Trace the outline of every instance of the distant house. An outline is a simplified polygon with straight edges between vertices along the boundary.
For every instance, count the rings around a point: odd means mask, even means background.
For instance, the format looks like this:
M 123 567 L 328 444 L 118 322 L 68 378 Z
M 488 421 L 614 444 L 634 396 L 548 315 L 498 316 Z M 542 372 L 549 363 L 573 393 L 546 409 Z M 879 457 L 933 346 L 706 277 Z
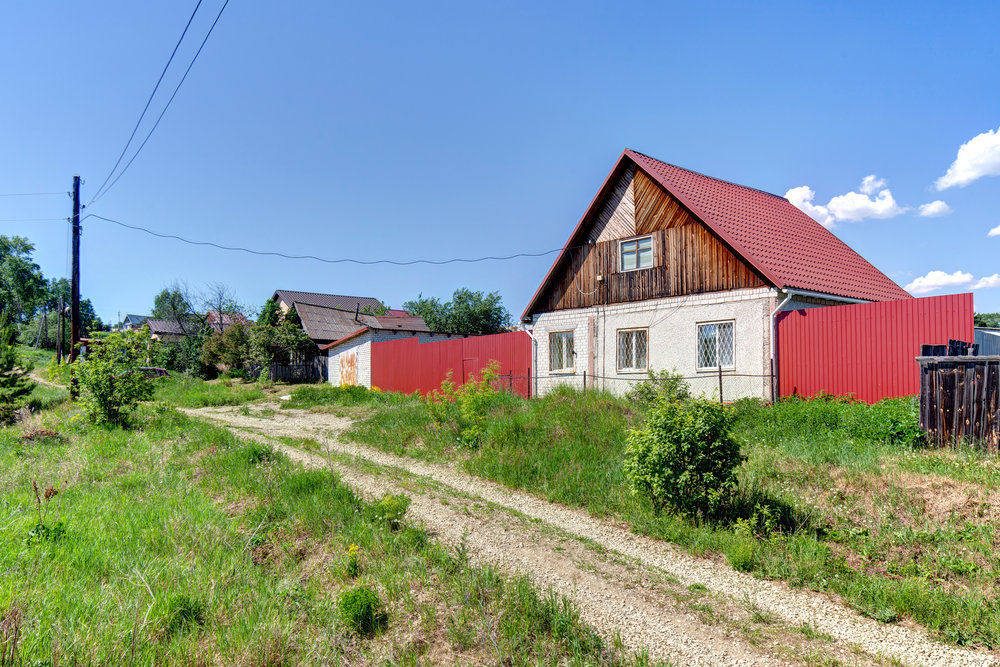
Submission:
M 141 328 L 146 321 L 151 318 L 150 316 L 130 314 L 127 314 L 123 320 L 121 326 L 121 330 L 133 330 Z
M 206 314 L 205 321 L 206 325 L 217 331 L 221 329 L 224 329 L 233 324 L 248 325 L 253 323 L 242 314 L 237 312 L 229 313 L 222 313 L 220 317 L 219 310 L 209 310 Z
M 191 321 L 182 323 L 174 319 L 162 319 L 150 318 L 145 321 L 145 325 L 149 327 L 151 339 L 163 342 L 178 342 L 186 336 L 197 334 L 201 326 L 195 321 Z
M 651 370 L 675 370 L 688 379 L 696 393 L 712 394 L 724 374 L 739 378 L 739 389 L 731 398 L 746 396 L 771 398 L 771 373 L 775 360 L 775 316 L 778 311 L 854 303 L 908 299 L 912 297 L 847 245 L 783 197 L 683 169 L 630 150 L 624 150 L 521 316 L 534 341 L 532 365 L 538 376 L 534 394 L 544 393 L 557 384 L 602 387 L 622 394 Z
M 377 298 L 284 290 L 276 290 L 271 299 L 277 302 L 282 312 L 287 313 L 292 304 L 302 304 L 326 308 L 333 308 L 350 311 L 366 312 L 370 314 L 377 314 L 386 308 Z M 405 311 L 390 311 L 398 315 L 404 315 Z

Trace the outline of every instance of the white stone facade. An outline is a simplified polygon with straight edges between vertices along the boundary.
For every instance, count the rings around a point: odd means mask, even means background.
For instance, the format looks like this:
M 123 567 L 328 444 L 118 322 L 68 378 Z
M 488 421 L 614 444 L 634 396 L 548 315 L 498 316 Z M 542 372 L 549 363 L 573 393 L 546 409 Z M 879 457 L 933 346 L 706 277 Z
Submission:
M 722 371 L 722 395 L 725 402 L 745 397 L 771 398 L 770 340 L 771 336 L 770 312 L 778 305 L 778 290 L 771 288 L 753 288 L 549 312 L 536 315 L 529 326 L 534 340 L 532 366 L 537 377 L 533 393 L 543 395 L 561 383 L 582 387 L 586 376 L 587 388 L 602 388 L 618 394 L 624 393 L 639 380 L 648 377 L 646 370 L 619 370 L 618 333 L 624 330 L 646 330 L 647 368 L 654 371 L 672 370 L 686 377 L 694 394 L 719 397 L 719 368 L 698 368 L 698 326 L 713 323 L 732 323 L 733 341 L 733 364 Z M 573 331 L 574 365 L 569 371 L 551 371 L 550 366 L 549 343 L 551 333 Z

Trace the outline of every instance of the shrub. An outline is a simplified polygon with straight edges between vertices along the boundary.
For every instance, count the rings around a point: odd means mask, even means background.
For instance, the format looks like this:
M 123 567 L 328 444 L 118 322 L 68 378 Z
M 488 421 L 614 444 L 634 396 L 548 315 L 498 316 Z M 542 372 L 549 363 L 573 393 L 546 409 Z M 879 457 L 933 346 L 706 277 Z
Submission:
M 648 379 L 635 385 L 625 395 L 626 399 L 637 403 L 644 408 L 649 408 L 661 400 L 674 401 L 685 401 L 691 398 L 689 385 L 679 373 L 663 370 L 656 372 L 648 370 Z
M 500 402 L 500 392 L 495 386 L 499 377 L 500 363 L 492 359 L 487 367 L 482 370 L 481 379 L 476 380 L 474 374 L 470 374 L 468 381 L 460 387 L 455 386 L 450 369 L 439 391 L 431 391 L 426 398 L 426 404 L 432 418 L 440 425 L 450 426 L 456 430 L 460 443 L 472 446 L 478 446 L 484 434 L 491 409 Z
M 0 312 L 0 424 L 6 424 L 13 421 L 16 411 L 22 406 L 34 387 L 34 383 L 27 377 L 32 367 L 31 363 L 19 355 L 15 346 L 16 327 L 10 323 L 7 311 Z
M 125 424 L 140 401 L 152 399 L 154 386 L 151 380 L 139 368 L 144 362 L 148 340 L 142 336 L 143 331 L 127 331 L 110 334 L 100 345 L 93 346 L 85 360 L 73 369 L 84 389 L 82 403 L 87 416 L 92 422 L 119 425 Z
M 369 588 L 364 586 L 360 586 L 340 594 L 338 607 L 342 621 L 351 629 L 359 635 L 368 635 L 372 634 L 385 623 L 386 616 L 381 609 L 381 603 L 377 594 Z
M 398 530 L 401 524 L 403 518 L 411 502 L 410 498 L 403 494 L 395 495 L 387 494 L 371 506 L 371 511 L 373 518 L 377 521 L 382 521 L 387 523 L 392 530 Z
M 727 500 L 736 484 L 735 471 L 744 459 L 730 431 L 733 419 L 731 412 L 723 406 L 711 401 L 698 400 L 682 403 L 663 400 L 654 405 L 644 427 L 628 431 L 624 464 L 625 473 L 635 493 L 647 496 L 658 510 L 667 507 L 687 516 L 705 517 Z

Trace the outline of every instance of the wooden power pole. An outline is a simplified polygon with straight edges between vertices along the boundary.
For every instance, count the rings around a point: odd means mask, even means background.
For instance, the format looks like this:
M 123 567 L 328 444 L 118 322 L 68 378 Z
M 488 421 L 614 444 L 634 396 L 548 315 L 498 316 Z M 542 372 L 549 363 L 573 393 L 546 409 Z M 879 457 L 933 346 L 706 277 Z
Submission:
M 75 362 L 78 352 L 78 344 L 81 336 L 80 323 L 80 255 L 80 176 L 73 176 L 72 251 L 71 302 L 71 328 L 69 358 L 70 363 Z
M 72 254 L 71 299 L 71 318 L 70 347 L 68 360 L 71 364 L 76 360 L 81 335 L 80 318 L 80 216 L 80 176 L 73 176 Z M 75 400 L 80 395 L 75 373 L 71 376 L 70 387 L 70 397 Z

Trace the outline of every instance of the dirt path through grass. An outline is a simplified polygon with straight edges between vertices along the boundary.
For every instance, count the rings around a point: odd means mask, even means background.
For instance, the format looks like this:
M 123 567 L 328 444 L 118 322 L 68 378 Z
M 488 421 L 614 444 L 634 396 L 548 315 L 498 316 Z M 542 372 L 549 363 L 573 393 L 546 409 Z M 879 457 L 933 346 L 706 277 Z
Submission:
M 327 456 L 283 444 L 279 446 L 291 457 L 308 465 L 333 465 L 345 482 L 367 496 L 404 490 L 413 497 L 411 512 L 442 540 L 468 548 L 471 556 L 516 571 L 531 571 L 537 580 L 573 600 L 585 620 L 610 638 L 618 632 L 628 649 L 648 648 L 652 657 L 682 664 L 838 664 L 877 664 L 882 657 L 913 665 L 1000 665 L 991 654 L 953 648 L 933 641 L 917 628 L 880 624 L 831 601 L 829 597 L 741 574 L 722 563 L 690 556 L 661 541 L 630 533 L 624 526 L 468 475 L 451 467 L 420 462 L 337 440 L 352 421 L 327 414 L 288 410 L 256 416 L 234 408 L 205 408 L 183 412 L 219 421 L 231 428 L 262 437 L 313 440 L 324 446 Z

